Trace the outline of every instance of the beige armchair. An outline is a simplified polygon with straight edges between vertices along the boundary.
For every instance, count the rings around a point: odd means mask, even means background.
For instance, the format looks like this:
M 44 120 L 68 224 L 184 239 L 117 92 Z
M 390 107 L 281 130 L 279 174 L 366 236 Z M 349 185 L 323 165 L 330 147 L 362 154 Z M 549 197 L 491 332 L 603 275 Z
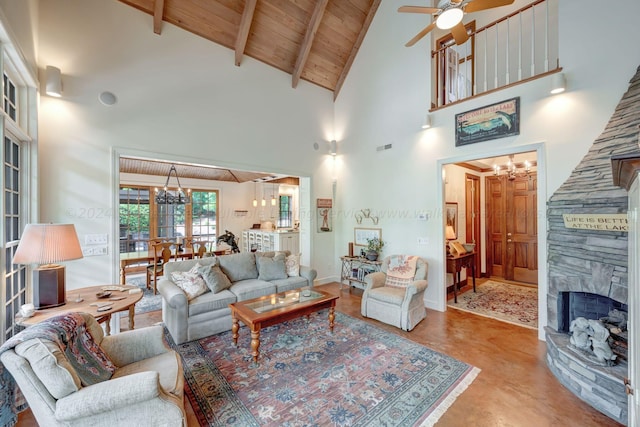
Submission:
M 365 317 L 372 318 L 408 331 L 412 330 L 420 321 L 426 317 L 426 310 L 423 299 L 427 284 L 428 262 L 422 258 L 399 255 L 394 255 L 385 258 L 381 266 L 381 271 L 368 274 L 365 278 L 365 289 L 362 297 L 361 308 L 361 314 Z
M 125 332 L 110 336 L 104 336 L 101 326 L 89 314 L 82 314 L 88 331 L 93 339 L 108 356 L 116 368 L 111 379 L 86 386 L 82 385 L 64 353 L 53 341 L 37 338 L 31 338 L 2 353 L 0 359 L 20 388 L 40 426 L 161 426 L 186 426 L 183 397 L 184 376 L 180 356 L 174 351 L 166 347 L 163 340 L 163 327 L 155 326 Z

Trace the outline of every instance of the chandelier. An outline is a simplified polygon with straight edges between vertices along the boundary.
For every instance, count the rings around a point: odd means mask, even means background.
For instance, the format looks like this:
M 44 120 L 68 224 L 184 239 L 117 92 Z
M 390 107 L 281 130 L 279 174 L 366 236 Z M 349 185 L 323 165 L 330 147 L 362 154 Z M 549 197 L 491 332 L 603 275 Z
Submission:
M 169 171 L 166 182 L 162 190 L 155 188 L 155 202 L 158 204 L 166 204 L 170 205 L 183 204 L 191 203 L 191 190 L 189 189 L 185 192 L 181 187 L 177 172 L 175 165 L 172 165 Z M 173 172 L 177 182 L 177 190 L 169 190 L 169 181 Z
M 495 165 L 493 167 L 495 176 L 500 176 L 501 170 L 504 170 L 504 176 L 506 176 L 508 180 L 515 180 L 519 176 L 529 176 L 531 169 L 531 163 L 527 160 L 524 161 L 524 163 L 516 164 L 514 161 L 514 155 L 510 155 L 507 165 L 501 165 L 503 166 Z M 522 170 L 518 169 L 522 167 Z

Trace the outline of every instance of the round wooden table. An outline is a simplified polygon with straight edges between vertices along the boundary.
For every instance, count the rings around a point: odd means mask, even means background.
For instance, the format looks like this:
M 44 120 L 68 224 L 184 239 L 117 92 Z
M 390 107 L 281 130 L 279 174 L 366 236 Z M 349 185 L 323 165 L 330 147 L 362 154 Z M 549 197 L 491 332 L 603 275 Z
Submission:
M 100 323 L 105 322 L 106 335 L 110 335 L 110 326 L 111 314 L 127 310 L 129 311 L 129 321 L 128 323 L 130 331 L 134 329 L 134 324 L 135 304 L 142 298 L 143 294 L 142 290 L 136 286 L 126 285 L 101 285 L 90 287 L 68 290 L 66 293 L 66 302 L 64 305 L 47 309 L 37 310 L 33 316 L 24 318 L 19 313 L 16 317 L 16 324 L 26 327 L 33 325 L 55 316 L 66 313 L 73 312 L 82 312 L 90 314 Z M 123 291 L 110 291 L 111 295 L 107 298 L 99 298 L 95 295 L 102 291 L 105 286 L 118 286 L 127 289 Z M 103 304 L 110 303 L 111 310 L 103 311 L 98 311 L 98 306 L 95 304 Z M 129 293 L 131 289 L 140 291 L 139 292 Z

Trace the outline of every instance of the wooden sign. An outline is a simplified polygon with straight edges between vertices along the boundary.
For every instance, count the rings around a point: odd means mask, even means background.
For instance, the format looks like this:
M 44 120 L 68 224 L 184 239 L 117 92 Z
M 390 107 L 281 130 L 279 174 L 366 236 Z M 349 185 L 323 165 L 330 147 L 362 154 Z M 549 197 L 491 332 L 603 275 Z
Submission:
M 460 146 L 500 138 L 516 135 L 519 135 L 520 121 L 520 97 L 514 98 L 473 110 L 455 115 L 455 145 Z
M 563 214 L 564 224 L 565 228 L 590 230 L 599 231 L 620 231 L 627 232 L 628 230 L 627 214 Z

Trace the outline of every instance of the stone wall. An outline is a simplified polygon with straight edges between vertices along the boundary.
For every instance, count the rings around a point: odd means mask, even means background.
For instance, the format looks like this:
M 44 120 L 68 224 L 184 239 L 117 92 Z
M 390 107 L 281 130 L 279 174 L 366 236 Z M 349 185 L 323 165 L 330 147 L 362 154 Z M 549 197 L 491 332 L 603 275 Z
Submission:
M 564 228 L 563 214 L 607 214 L 626 213 L 628 206 L 627 191 L 614 185 L 612 179 L 611 156 L 639 152 L 640 104 L 640 66 L 627 91 L 616 108 L 604 131 L 593 144 L 589 151 L 564 184 L 552 195 L 547 205 L 548 231 L 548 257 L 549 287 L 547 295 L 548 325 L 557 331 L 557 293 L 564 291 L 579 291 L 603 295 L 626 304 L 628 283 L 627 266 L 627 233 L 616 231 L 595 231 Z

